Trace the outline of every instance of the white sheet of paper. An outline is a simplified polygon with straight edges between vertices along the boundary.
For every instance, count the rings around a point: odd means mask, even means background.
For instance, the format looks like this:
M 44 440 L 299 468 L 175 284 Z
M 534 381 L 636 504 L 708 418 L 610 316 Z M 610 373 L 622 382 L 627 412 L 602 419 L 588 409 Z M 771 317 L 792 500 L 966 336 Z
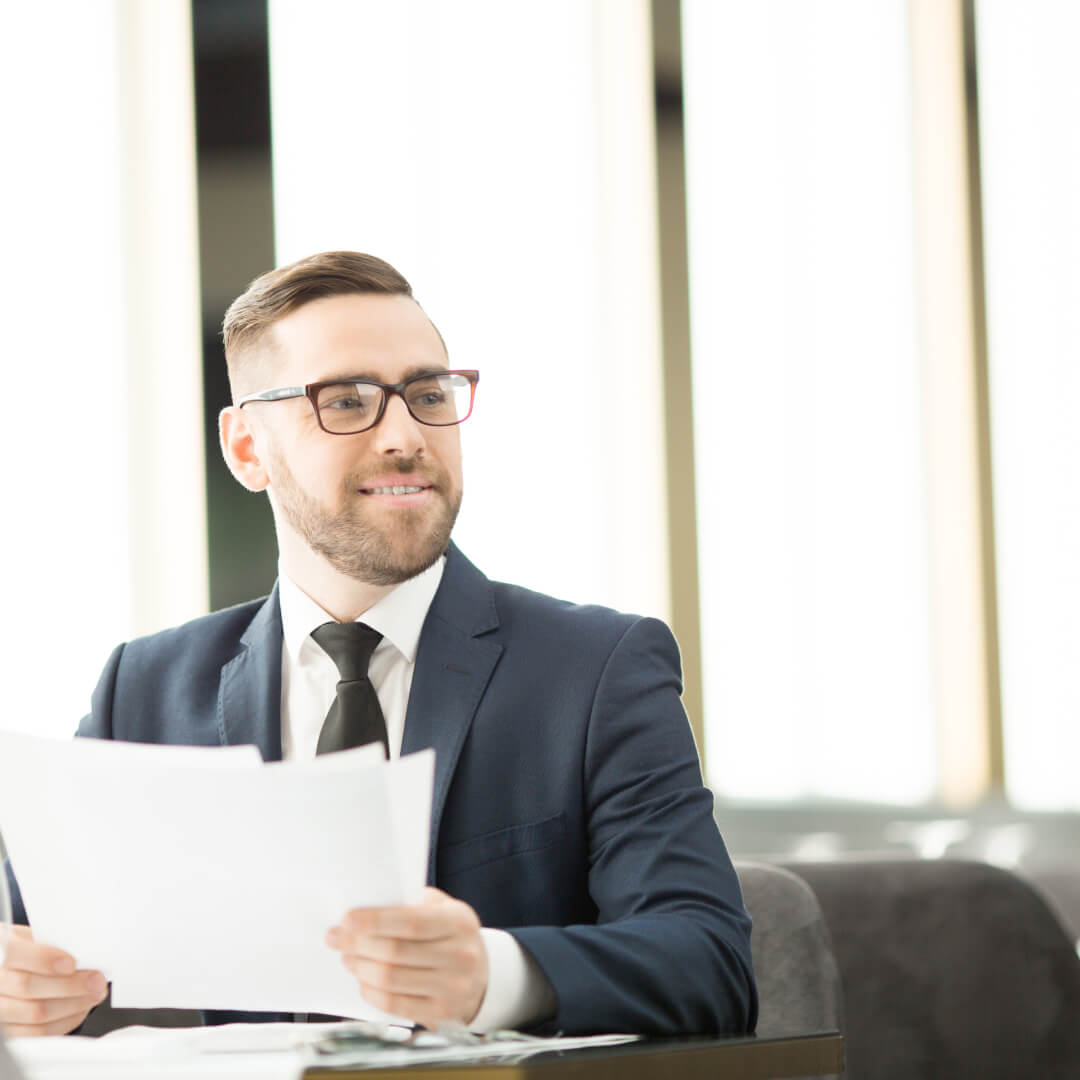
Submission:
M 438 1035 L 426 1036 L 421 1044 L 410 1046 L 358 1046 L 333 1055 L 318 1055 L 312 1045 L 325 1035 L 348 1029 L 348 1025 L 287 1024 L 237 1024 L 189 1029 L 162 1029 L 127 1027 L 98 1038 L 62 1036 L 13 1040 L 12 1053 L 24 1064 L 32 1080 L 220 1080 L 299 1080 L 306 1067 L 398 1067 L 423 1064 L 447 1064 L 508 1058 L 516 1062 L 538 1053 L 618 1044 L 638 1040 L 635 1035 L 609 1035 L 545 1039 L 525 1036 L 466 1045 L 440 1044 Z
M 324 1013 L 387 1020 L 379 1010 L 364 1001 L 337 953 L 324 944 L 325 933 L 352 907 L 418 902 L 425 884 L 435 752 L 430 750 L 385 763 L 377 746 L 306 761 L 263 765 L 255 747 L 219 748 L 159 747 L 81 739 L 58 741 L 0 732 L 0 824 L 36 935 L 72 952 L 81 967 L 101 969 L 112 982 L 116 1007 L 164 1007 Z
M 170 1029 L 124 1028 L 124 1032 L 135 1032 L 130 1038 L 59 1036 L 12 1039 L 11 1052 L 24 1069 L 28 1080 L 300 1080 L 311 1056 L 300 1049 L 242 1050 L 204 1053 L 189 1041 L 172 1039 Z

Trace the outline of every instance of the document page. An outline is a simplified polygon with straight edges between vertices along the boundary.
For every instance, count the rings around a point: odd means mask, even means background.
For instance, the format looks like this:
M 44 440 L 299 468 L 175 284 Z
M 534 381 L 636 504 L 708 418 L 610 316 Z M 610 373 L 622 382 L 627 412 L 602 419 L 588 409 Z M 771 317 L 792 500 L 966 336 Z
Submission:
M 397 1068 L 420 1065 L 460 1066 L 480 1062 L 520 1062 L 541 1053 L 615 1045 L 638 1040 L 634 1035 L 539 1038 L 504 1033 L 460 1042 L 430 1032 L 412 1035 L 402 1029 L 388 1029 L 387 1039 L 365 1039 L 353 1024 L 270 1024 L 237 1024 L 190 1029 L 123 1028 L 99 1038 L 61 1036 L 13 1040 L 12 1051 L 32 1080 L 223 1080 L 299 1080 L 307 1068 Z
M 148 746 L 87 739 L 56 741 L 0 732 L 0 826 L 36 936 L 72 953 L 81 967 L 98 968 L 111 982 L 115 1007 L 161 1007 L 321 1013 L 381 1020 L 391 1019 L 361 998 L 354 979 L 324 942 L 325 932 L 354 907 L 419 902 L 426 879 L 434 757 L 429 750 L 387 763 L 376 745 L 300 762 L 263 764 L 255 747 L 211 748 Z

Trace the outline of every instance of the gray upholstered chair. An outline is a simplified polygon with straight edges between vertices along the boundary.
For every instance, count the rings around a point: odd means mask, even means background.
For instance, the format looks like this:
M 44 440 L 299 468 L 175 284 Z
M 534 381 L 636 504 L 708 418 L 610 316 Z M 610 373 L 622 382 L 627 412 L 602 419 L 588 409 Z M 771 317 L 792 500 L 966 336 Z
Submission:
M 829 928 L 843 986 L 845 1016 L 844 1031 L 849 1080 L 1029 1080 L 1076 1080 L 1080 1075 L 1080 960 L 1068 935 L 1040 895 L 1018 876 L 987 864 L 954 860 L 850 861 L 788 865 L 814 889 Z
M 841 1030 L 843 1007 L 839 974 L 820 906 L 808 884 L 791 872 L 773 865 L 736 860 L 736 866 L 747 908 L 753 919 L 751 943 L 759 996 L 758 1034 L 764 1036 Z
M 1068 861 L 1060 857 L 1056 861 L 1023 868 L 1019 873 L 1034 885 L 1047 902 L 1049 907 L 1058 917 L 1067 933 L 1073 941 L 1080 942 L 1080 863 L 1074 857 Z

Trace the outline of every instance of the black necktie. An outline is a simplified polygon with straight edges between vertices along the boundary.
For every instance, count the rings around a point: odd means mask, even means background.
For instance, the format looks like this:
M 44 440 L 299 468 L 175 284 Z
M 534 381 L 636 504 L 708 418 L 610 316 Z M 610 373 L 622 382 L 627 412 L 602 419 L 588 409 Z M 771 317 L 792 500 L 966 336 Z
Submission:
M 372 654 L 382 637 L 380 633 L 361 623 L 345 623 L 329 622 L 315 629 L 311 635 L 336 664 L 340 678 L 336 690 L 336 697 L 327 714 L 318 739 L 317 755 L 342 750 L 380 741 L 388 758 L 388 738 L 385 722 L 375 691 L 368 678 L 368 667 Z

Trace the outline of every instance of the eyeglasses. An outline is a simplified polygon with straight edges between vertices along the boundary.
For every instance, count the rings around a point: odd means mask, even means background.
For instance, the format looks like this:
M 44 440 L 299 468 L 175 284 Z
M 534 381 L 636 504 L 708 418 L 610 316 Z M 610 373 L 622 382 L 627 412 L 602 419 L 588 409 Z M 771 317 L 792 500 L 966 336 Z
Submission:
M 343 435 L 358 433 L 375 427 L 383 417 L 389 397 L 396 394 L 403 400 L 411 416 L 420 423 L 430 426 L 450 426 L 461 423 L 471 415 L 479 372 L 475 370 L 435 371 L 417 375 L 397 384 L 386 384 L 368 379 L 336 380 L 268 390 L 246 396 L 237 403 L 239 408 L 256 401 L 274 401 L 306 396 L 311 403 L 320 427 L 328 433 Z

